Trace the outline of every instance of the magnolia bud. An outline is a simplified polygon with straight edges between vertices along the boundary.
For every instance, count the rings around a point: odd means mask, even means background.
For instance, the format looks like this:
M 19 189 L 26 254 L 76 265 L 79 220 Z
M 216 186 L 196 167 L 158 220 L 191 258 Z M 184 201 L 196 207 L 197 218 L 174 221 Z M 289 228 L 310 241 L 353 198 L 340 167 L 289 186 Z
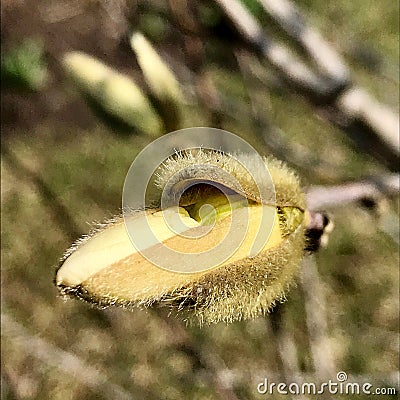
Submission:
M 193 152 L 182 152 L 166 160 L 155 173 L 158 196 L 152 200 L 152 208 L 134 212 L 108 222 L 79 241 L 66 253 L 57 272 L 56 284 L 62 294 L 77 297 L 101 306 L 117 306 L 128 307 L 158 305 L 166 306 L 187 320 L 197 320 L 200 324 L 252 318 L 268 312 L 275 303 L 282 300 L 295 277 L 305 246 L 305 228 L 308 216 L 297 176 L 285 164 L 272 158 L 259 160 L 266 164 L 276 193 L 268 192 L 262 197 L 254 179 L 240 161 L 246 160 L 248 166 L 253 162 L 247 155 L 230 156 L 216 151 L 197 150 Z M 195 270 L 185 255 L 200 255 L 217 248 L 219 243 L 228 243 L 210 256 L 208 268 Z M 162 268 L 151 260 L 164 260 L 164 245 L 178 254 L 179 271 Z M 124 225 L 134 223 L 137 235 L 143 235 L 140 246 L 134 246 Z M 233 243 L 238 233 L 243 235 L 227 257 L 219 259 L 219 254 Z M 266 240 L 258 243 L 260 231 L 268 225 Z M 162 203 L 172 200 L 177 203 L 163 210 Z M 180 229 L 173 229 L 168 221 L 179 221 Z M 146 226 L 150 227 L 153 234 L 146 237 Z M 268 224 L 261 224 L 266 215 Z M 255 163 L 254 171 L 260 170 Z M 191 236 L 194 231 L 198 236 Z

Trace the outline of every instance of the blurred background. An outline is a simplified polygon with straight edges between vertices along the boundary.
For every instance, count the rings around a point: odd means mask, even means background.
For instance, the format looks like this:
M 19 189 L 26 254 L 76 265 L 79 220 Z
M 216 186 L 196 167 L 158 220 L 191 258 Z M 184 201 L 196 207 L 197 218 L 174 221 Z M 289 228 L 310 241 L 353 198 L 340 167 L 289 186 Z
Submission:
M 346 371 L 350 381 L 371 382 L 374 386 L 399 388 L 399 263 L 398 178 L 399 158 L 397 116 L 399 101 L 398 1 L 387 0 L 323 1 L 219 0 L 213 1 L 121 0 L 109 1 L 3 0 L 1 21 L 2 137 L 2 399 L 257 399 L 265 397 L 257 392 L 257 385 L 266 378 L 272 382 L 319 382 L 336 378 L 337 371 Z M 172 130 L 194 126 L 211 126 L 226 129 L 246 139 L 262 154 L 275 154 L 299 172 L 312 209 L 327 211 L 336 226 L 327 245 L 303 263 L 297 286 L 290 291 L 287 301 L 266 318 L 199 328 L 186 326 L 163 310 L 98 310 L 77 301 L 62 301 L 53 283 L 58 260 L 73 241 L 90 229 L 90 223 L 100 222 L 120 211 L 123 180 L 135 155 L 156 137 Z

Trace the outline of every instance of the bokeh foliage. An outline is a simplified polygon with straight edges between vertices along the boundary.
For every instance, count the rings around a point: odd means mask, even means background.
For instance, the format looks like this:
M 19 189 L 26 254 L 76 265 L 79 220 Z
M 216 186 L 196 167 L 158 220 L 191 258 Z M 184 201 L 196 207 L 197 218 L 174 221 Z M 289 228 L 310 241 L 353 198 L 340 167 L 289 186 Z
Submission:
M 202 328 L 187 327 L 158 310 L 96 310 L 78 301 L 61 301 L 53 284 L 55 267 L 64 250 L 95 221 L 101 221 L 119 212 L 123 181 L 134 156 L 153 139 L 132 129 L 127 132 L 94 112 L 66 77 L 59 61 L 66 50 L 82 50 L 132 77 L 147 90 L 127 39 L 130 28 L 141 30 L 171 64 L 191 100 L 183 107 L 181 127 L 212 125 L 216 111 L 197 98 L 186 80 L 185 63 L 191 63 L 181 55 L 180 35 L 164 1 L 155 1 L 118 2 L 120 13 L 97 2 L 64 3 L 60 1 L 4 2 L 2 23 L 2 74 L 17 71 L 22 81 L 37 91 L 23 94 L 15 86 L 5 88 L 2 105 L 2 311 L 25 329 L 17 335 L 3 328 L 2 359 L 3 394 L 5 399 L 100 399 L 111 398 L 103 386 L 86 384 L 66 359 L 63 368 L 52 366 L 28 346 L 30 338 L 38 337 L 48 344 L 48 356 L 55 358 L 57 348 L 70 353 L 108 377 L 104 385 L 117 385 L 136 399 L 203 399 L 228 398 L 259 399 L 256 386 L 265 377 L 282 382 L 278 340 L 269 317 L 228 325 L 220 324 Z M 326 299 L 327 337 L 337 369 L 384 386 L 399 369 L 398 360 L 399 261 L 398 242 L 385 231 L 382 215 L 392 217 L 391 226 L 398 224 L 398 201 L 385 202 L 382 214 L 363 209 L 358 204 L 330 210 L 335 226 L 329 245 L 315 256 Z M 248 63 L 259 70 L 263 79 L 245 76 L 236 64 L 226 33 L 216 29 L 222 17 L 211 2 L 201 2 L 199 18 L 209 30 L 202 70 L 212 79 L 221 101 L 218 118 L 221 127 L 242 136 L 264 154 L 274 151 L 277 137 L 289 154 L 301 155 L 301 161 L 288 156 L 286 161 L 299 170 L 305 187 L 311 184 L 333 184 L 384 172 L 384 168 L 370 157 L 354 150 L 345 136 L 320 118 L 306 101 L 283 86 L 269 67 L 249 56 Z M 390 0 L 377 2 L 369 0 L 327 2 L 302 0 L 297 3 L 307 14 L 311 23 L 343 54 L 351 67 L 354 79 L 384 103 L 398 108 L 398 3 Z M 281 311 L 283 328 L 291 334 L 296 345 L 300 372 L 312 380 L 314 370 L 304 305 L 304 289 L 300 286 L 292 289 Z M 28 78 L 38 68 L 49 73 L 48 81 Z

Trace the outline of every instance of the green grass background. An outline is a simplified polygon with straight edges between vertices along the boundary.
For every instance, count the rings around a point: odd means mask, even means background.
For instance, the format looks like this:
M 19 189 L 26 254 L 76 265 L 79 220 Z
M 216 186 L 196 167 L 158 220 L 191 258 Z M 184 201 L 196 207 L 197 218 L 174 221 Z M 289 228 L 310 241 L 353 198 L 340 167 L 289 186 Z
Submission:
M 277 349 L 277 338 L 272 331 L 269 317 L 229 325 L 219 324 L 204 328 L 188 327 L 159 310 L 97 310 L 77 301 L 65 301 L 59 298 L 53 283 L 56 265 L 64 251 L 78 235 L 88 231 L 92 222 L 101 221 L 119 212 L 123 182 L 131 161 L 151 139 L 133 132 L 123 135 L 97 119 L 57 68 L 54 60 L 47 53 L 50 82 L 38 93 L 21 93 L 10 87 L 3 98 L 2 217 L 2 312 L 25 329 L 17 334 L 3 327 L 2 350 L 3 399 L 105 399 L 111 396 L 104 388 L 116 385 L 136 399 L 228 399 L 230 395 L 224 388 L 231 388 L 239 399 L 260 399 L 256 386 L 266 376 L 280 378 L 280 361 Z M 382 218 L 356 205 L 329 210 L 336 225 L 328 246 L 315 256 L 326 299 L 327 338 L 337 369 L 386 386 L 388 378 L 399 371 L 398 357 L 399 263 L 398 243 L 383 229 Z M 302 0 L 297 3 L 309 17 L 309 21 L 342 53 L 351 67 L 353 79 L 384 103 L 395 109 L 398 105 L 398 2 L 369 0 L 325 2 L 313 0 Z M 254 86 L 255 105 L 268 121 L 281 130 L 286 145 L 294 151 L 316 159 L 300 169 L 303 185 L 339 183 L 386 171 L 370 157 L 355 150 L 345 136 L 316 115 L 312 107 L 297 94 L 265 85 Z M 271 151 L 260 135 L 264 132 L 255 122 L 248 99 L 248 88 L 239 71 L 215 60 L 220 38 L 212 37 L 206 67 L 222 98 L 222 127 L 245 138 L 263 154 Z M 312 379 L 314 371 L 305 314 L 303 289 L 299 286 L 291 290 L 283 309 L 283 328 L 291 333 L 297 348 L 300 372 Z M 47 356 L 56 359 L 59 349 L 72 354 L 104 376 L 104 385 L 85 383 L 66 360 L 54 365 L 41 359 L 27 343 L 39 337 L 48 347 Z M 171 33 L 173 26 L 164 16 L 162 2 L 148 2 L 137 23 L 149 36 L 157 37 L 157 31 Z M 209 111 L 198 103 L 185 106 L 182 127 L 210 124 Z M 65 50 L 62 44 L 53 51 L 69 24 L 59 21 L 50 45 L 45 31 L 33 26 L 36 36 L 44 35 L 45 50 L 49 53 Z M 3 17 L 5 51 L 17 45 L 27 36 L 21 27 L 7 27 L 7 19 Z M 41 110 L 39 102 L 56 95 L 69 112 Z M 392 229 L 398 215 L 398 199 L 387 201 L 383 214 L 392 218 Z M 5 5 L 4 12 L 24 16 L 29 5 L 17 6 Z M 159 46 L 168 54 L 171 45 L 160 40 Z M 125 49 L 126 57 L 120 64 L 129 65 L 129 50 Z M 115 51 L 109 58 L 112 65 L 119 53 Z M 380 62 L 370 64 L 368 56 L 374 57 Z M 10 109 L 16 114 L 15 121 L 9 117 Z M 100 57 L 108 63 L 107 51 Z M 267 76 L 273 73 L 265 66 Z

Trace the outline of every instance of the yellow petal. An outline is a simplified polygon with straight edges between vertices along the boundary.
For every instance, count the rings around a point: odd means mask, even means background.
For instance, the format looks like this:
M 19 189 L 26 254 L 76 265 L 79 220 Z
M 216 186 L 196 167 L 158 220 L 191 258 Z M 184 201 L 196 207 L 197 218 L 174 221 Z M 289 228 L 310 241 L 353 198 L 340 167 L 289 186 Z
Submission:
M 274 208 L 270 206 L 254 206 L 248 208 L 249 214 L 248 227 L 244 208 L 234 212 L 239 214 L 236 229 L 246 229 L 243 242 L 228 259 L 206 271 L 194 273 L 180 273 L 163 269 L 153 264 L 134 248 L 127 233 L 123 220 L 113 223 L 86 241 L 64 261 L 57 273 L 56 282 L 59 287 L 67 287 L 71 288 L 79 286 L 95 301 L 108 299 L 117 302 L 151 302 L 159 299 L 164 295 L 172 292 L 195 281 L 200 277 L 226 265 L 237 262 L 251 255 L 255 240 L 258 236 L 261 218 L 263 212 L 275 213 L 274 224 L 271 234 L 261 251 L 278 246 L 282 241 L 278 217 Z M 232 220 L 231 216 L 217 221 L 209 233 L 199 238 L 190 238 L 178 235 L 170 230 L 161 213 L 147 211 L 148 220 L 159 241 L 174 251 L 189 254 L 195 254 L 212 250 L 228 233 Z M 200 225 L 194 220 L 185 215 L 180 215 L 189 228 L 196 228 Z M 156 257 L 158 252 L 163 250 L 156 243 L 148 242 L 148 250 Z M 145 222 L 145 216 L 143 211 L 130 217 Z

